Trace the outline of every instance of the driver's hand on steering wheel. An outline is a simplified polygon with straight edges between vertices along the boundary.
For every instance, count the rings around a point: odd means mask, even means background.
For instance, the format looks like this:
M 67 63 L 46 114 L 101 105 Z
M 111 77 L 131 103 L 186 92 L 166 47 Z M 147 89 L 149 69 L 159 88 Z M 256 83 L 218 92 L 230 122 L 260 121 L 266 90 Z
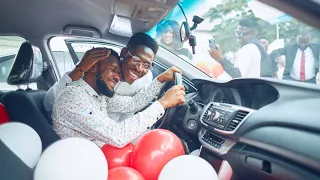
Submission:
M 173 81 L 174 79 L 174 73 L 177 72 L 182 75 L 182 71 L 174 66 L 172 67 L 171 67 L 167 70 L 158 76 L 157 79 L 160 83 L 163 83 L 167 81 Z
M 164 96 L 157 101 L 162 105 L 165 110 L 169 108 L 171 108 L 175 106 L 184 104 L 185 102 L 185 90 L 183 85 L 176 85 L 172 87 L 164 94 Z

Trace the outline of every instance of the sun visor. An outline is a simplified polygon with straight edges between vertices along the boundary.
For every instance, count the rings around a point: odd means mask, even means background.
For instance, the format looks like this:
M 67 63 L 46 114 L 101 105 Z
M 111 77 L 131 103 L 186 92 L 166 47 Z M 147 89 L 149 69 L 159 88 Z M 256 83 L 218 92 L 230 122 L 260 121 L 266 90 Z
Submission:
M 114 17 L 110 27 L 109 30 L 110 33 L 118 35 L 127 37 L 131 37 L 134 33 L 142 31 L 148 26 L 149 22 L 135 19 L 131 18 L 114 15 Z
M 113 20 L 109 29 L 109 32 L 121 36 L 130 37 L 137 32 L 141 31 L 145 32 L 151 29 L 173 9 L 177 4 L 180 0 L 119 0 L 114 2 L 114 6 L 112 8 L 112 12 L 114 16 Z
M 151 3 L 151 0 L 149 1 L 144 2 L 146 3 L 141 3 L 141 4 L 137 2 L 135 3 L 131 1 L 116 1 L 114 5 L 114 14 L 116 14 L 119 16 L 127 17 L 140 20 L 149 22 L 151 21 L 158 20 L 164 17 L 169 11 L 169 7 L 165 6 L 167 4 L 162 4 L 168 2 L 165 0 L 160 0 L 159 2 L 161 3 L 155 4 Z M 156 2 L 158 2 L 157 1 L 153 1 Z

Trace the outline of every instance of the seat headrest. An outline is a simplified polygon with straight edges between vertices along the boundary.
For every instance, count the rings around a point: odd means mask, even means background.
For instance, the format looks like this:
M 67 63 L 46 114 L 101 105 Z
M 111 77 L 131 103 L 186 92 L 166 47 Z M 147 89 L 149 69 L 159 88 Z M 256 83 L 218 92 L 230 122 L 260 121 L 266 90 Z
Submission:
M 16 56 L 12 67 L 8 77 L 7 82 L 10 85 L 23 85 L 36 82 L 37 79 L 42 75 L 44 63 L 43 64 L 42 55 L 40 50 L 38 47 L 34 46 L 29 42 L 24 42 L 20 47 L 20 48 Z

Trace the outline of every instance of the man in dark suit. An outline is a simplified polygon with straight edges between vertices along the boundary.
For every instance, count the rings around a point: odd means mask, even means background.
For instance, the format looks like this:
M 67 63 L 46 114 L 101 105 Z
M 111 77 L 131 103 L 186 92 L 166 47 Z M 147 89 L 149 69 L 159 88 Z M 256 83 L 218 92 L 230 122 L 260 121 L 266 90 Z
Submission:
M 311 38 L 311 34 L 305 31 L 298 34 L 296 43 L 287 45 L 283 48 L 275 50 L 270 54 L 275 63 L 279 63 L 280 65 L 285 66 L 284 74 L 283 75 L 283 79 L 287 79 L 295 81 L 312 83 L 316 83 L 316 77 L 319 70 L 319 61 L 320 43 L 310 43 Z M 283 60 L 280 57 L 281 55 L 285 55 L 286 59 L 284 64 Z M 275 60 L 279 57 L 279 61 Z

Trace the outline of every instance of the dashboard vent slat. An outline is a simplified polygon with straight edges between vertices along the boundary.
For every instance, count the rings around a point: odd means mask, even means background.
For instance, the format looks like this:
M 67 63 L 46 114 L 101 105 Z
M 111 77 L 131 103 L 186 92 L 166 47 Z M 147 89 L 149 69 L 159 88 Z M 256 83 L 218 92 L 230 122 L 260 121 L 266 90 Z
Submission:
M 211 104 L 205 112 L 202 118 L 202 120 L 205 120 L 207 117 L 210 111 L 210 114 L 213 107 L 212 106 L 214 105 Z
M 226 131 L 232 131 L 237 128 L 237 127 L 240 123 L 249 113 L 249 112 L 241 110 L 237 111 L 236 113 L 228 125 L 226 129 Z

